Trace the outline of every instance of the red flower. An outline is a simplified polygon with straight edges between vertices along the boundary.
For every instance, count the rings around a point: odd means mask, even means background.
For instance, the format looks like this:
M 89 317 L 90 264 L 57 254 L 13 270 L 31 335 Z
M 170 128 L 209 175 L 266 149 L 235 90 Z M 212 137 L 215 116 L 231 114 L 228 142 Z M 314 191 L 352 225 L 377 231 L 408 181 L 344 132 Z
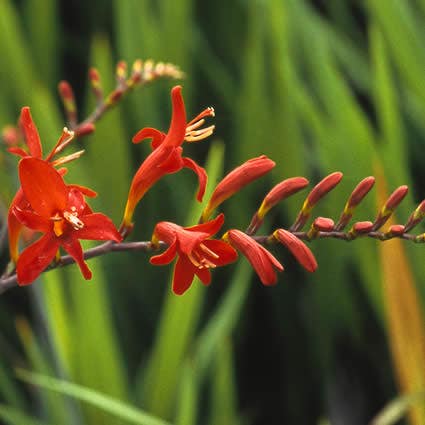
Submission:
M 7 150 L 12 153 L 24 158 L 29 157 L 37 158 L 41 159 L 43 154 L 40 139 L 37 128 L 32 119 L 29 107 L 22 107 L 19 123 L 28 151 L 28 152 L 19 147 L 12 147 Z M 28 207 L 28 202 L 21 188 L 20 188 L 13 199 L 9 210 L 8 217 L 9 249 L 11 259 L 16 263 L 19 255 L 18 248 L 19 237 L 22 229 L 22 225 L 17 219 L 13 212 L 14 208 L 24 209 Z M 78 152 L 54 161 L 54 156 L 62 151 L 73 139 L 74 133 L 65 128 L 64 129 L 61 136 L 55 146 L 45 159 L 46 162 L 50 162 L 54 165 L 60 165 L 77 158 L 84 152 L 82 151 Z
M 261 281 L 265 285 L 272 285 L 276 283 L 277 279 L 276 270 L 283 271 L 284 269 L 280 263 L 269 251 L 247 234 L 237 229 L 231 229 L 223 237 L 223 239 L 230 243 L 234 247 L 240 251 L 248 260 L 258 275 Z
M 205 223 L 190 227 L 182 227 L 176 224 L 168 222 L 160 222 L 155 227 L 153 235 L 153 242 L 156 243 L 160 240 L 166 242 L 169 246 L 166 251 L 159 255 L 151 257 L 150 262 L 155 265 L 160 265 L 169 264 L 178 254 L 178 259 L 174 268 L 173 285 L 173 291 L 178 295 L 183 294 L 190 286 L 195 275 L 201 280 L 203 284 L 208 285 L 211 280 L 210 268 L 214 268 L 218 266 L 222 266 L 235 261 L 237 257 L 237 253 L 230 245 L 223 241 L 209 238 L 213 235 L 220 229 L 224 222 L 224 215 L 222 214 L 215 219 Z
M 213 108 L 208 108 L 187 124 L 185 109 L 180 86 L 176 86 L 171 91 L 171 95 L 173 111 L 170 127 L 167 134 L 153 128 L 142 128 L 133 138 L 133 143 L 138 143 L 145 139 L 152 139 L 151 146 L 153 150 L 138 169 L 132 181 L 124 214 L 122 227 L 131 228 L 132 217 L 137 204 L 149 189 L 164 175 L 174 173 L 185 167 L 193 170 L 198 175 L 199 185 L 197 199 L 201 201 L 205 191 L 207 176 L 205 170 L 190 158 L 182 157 L 182 145 L 184 141 L 193 142 L 200 140 L 210 135 L 213 130 L 213 126 L 202 129 L 197 129 L 203 124 L 205 116 L 214 116 Z
M 91 279 L 91 272 L 84 261 L 82 248 L 78 239 L 95 240 L 112 240 L 119 243 L 122 238 L 109 218 L 101 213 L 93 213 L 84 200 L 84 195 L 93 196 L 93 192 L 89 189 L 73 185 L 66 185 L 61 175 L 49 163 L 38 158 L 27 157 L 22 159 L 19 164 L 19 174 L 23 195 L 27 203 L 25 210 L 15 205 L 12 209 L 12 213 L 21 224 L 33 230 L 45 233 L 42 237 L 25 249 L 18 258 L 17 265 L 17 276 L 19 285 L 25 285 L 33 282 L 53 260 L 60 247 L 64 248 L 77 262 L 85 279 Z

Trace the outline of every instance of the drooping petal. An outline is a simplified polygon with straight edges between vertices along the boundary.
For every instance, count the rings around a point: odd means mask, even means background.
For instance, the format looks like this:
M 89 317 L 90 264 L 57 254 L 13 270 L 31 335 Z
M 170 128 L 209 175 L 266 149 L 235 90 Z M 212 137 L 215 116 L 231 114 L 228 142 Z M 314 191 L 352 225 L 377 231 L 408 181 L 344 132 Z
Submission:
M 171 174 L 181 170 L 183 167 L 183 163 L 181 155 L 182 151 L 182 147 L 178 147 L 170 150 L 170 153 L 166 160 L 162 162 L 159 166 L 164 173 L 162 174 Z
M 38 158 L 42 158 L 42 148 L 37 128 L 34 123 L 32 119 L 29 107 L 22 107 L 19 123 L 24 135 L 25 140 L 30 152 L 31 156 Z
M 196 199 L 201 203 L 205 192 L 207 181 L 207 174 L 204 168 L 198 165 L 196 162 L 189 158 L 185 157 L 182 158 L 184 166 L 191 169 L 192 170 L 197 174 L 199 183 L 199 187 Z
M 22 188 L 19 188 L 12 201 L 8 213 L 8 228 L 9 250 L 10 256 L 13 262 L 17 261 L 19 254 L 18 248 L 19 242 L 19 237 L 23 226 L 18 220 L 15 215 L 13 211 L 15 206 L 18 206 L 20 208 L 24 208 L 28 206 L 28 202 L 25 198 Z
M 84 260 L 82 248 L 80 243 L 77 239 L 72 236 L 64 238 L 58 238 L 62 247 L 67 251 L 70 256 L 74 258 L 80 269 L 82 273 L 84 278 L 87 280 L 91 279 L 92 273 L 88 267 Z
M 79 217 L 84 225 L 81 229 L 75 231 L 75 235 L 78 239 L 91 240 L 111 240 L 117 242 L 117 243 L 122 241 L 122 236 L 117 230 L 111 219 L 105 215 L 101 213 L 95 213 Z
M 133 136 L 132 141 L 134 144 L 139 143 L 144 140 L 146 139 L 150 139 L 152 140 L 151 145 L 152 149 L 156 149 L 162 142 L 166 136 L 166 134 L 154 128 L 148 127 L 147 128 L 143 128 L 140 130 Z
M 154 265 L 165 265 L 170 263 L 175 258 L 177 251 L 177 245 L 175 242 L 169 246 L 163 253 L 153 256 L 150 259 L 150 263 Z
M 24 250 L 19 257 L 17 263 L 17 279 L 19 285 L 27 285 L 33 282 L 52 261 L 54 258 L 59 247 L 57 240 L 52 233 L 47 233 Z
M 46 233 L 50 231 L 52 227 L 52 223 L 50 220 L 35 213 L 30 210 L 22 210 L 18 207 L 14 207 L 12 212 L 20 223 L 30 229 L 41 232 Z
M 174 268 L 173 283 L 172 287 L 173 291 L 176 295 L 181 295 L 191 286 L 195 273 L 195 267 L 185 255 L 179 257 Z
M 236 250 L 232 246 L 225 242 L 220 240 L 212 239 L 207 239 L 202 242 L 207 248 L 213 252 L 218 255 L 218 258 L 212 258 L 208 255 L 208 259 L 216 265 L 218 266 L 222 266 L 233 262 L 237 260 L 238 255 Z
M 67 205 L 68 197 L 68 189 L 61 176 L 49 163 L 37 158 L 28 157 L 22 159 L 19 164 L 19 174 L 22 187 L 25 196 L 33 209 L 41 216 L 50 217 L 59 211 L 64 210 Z
M 279 271 L 283 271 L 283 267 L 273 255 L 261 245 L 252 238 L 240 230 L 234 229 L 228 231 L 224 237 L 226 239 L 237 249 L 241 251 L 242 253 L 248 260 L 258 275 L 261 281 L 265 285 L 273 285 L 277 282 L 277 277 L 275 269 Z

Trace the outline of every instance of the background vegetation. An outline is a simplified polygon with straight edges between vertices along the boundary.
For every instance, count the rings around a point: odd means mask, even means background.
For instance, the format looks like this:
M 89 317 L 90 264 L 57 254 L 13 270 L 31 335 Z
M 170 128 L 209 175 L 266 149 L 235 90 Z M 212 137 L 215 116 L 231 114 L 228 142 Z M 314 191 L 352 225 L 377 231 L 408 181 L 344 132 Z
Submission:
M 11 290 L 0 298 L 0 417 L 6 424 L 126 424 L 295 424 L 367 424 L 392 399 L 406 393 L 376 424 L 391 424 L 410 406 L 404 424 L 425 425 L 425 329 L 424 312 L 425 286 L 424 245 L 398 241 L 380 242 L 366 239 L 350 243 L 322 239 L 311 246 L 318 259 L 319 270 L 309 277 L 282 249 L 275 252 L 287 268 L 276 287 L 265 289 L 244 261 L 215 273 L 212 286 L 206 289 L 196 282 L 183 298 L 171 295 L 169 268 L 153 268 L 142 253 L 113 254 L 89 262 L 95 276 L 90 283 L 84 282 L 75 266 L 45 274 L 29 288 Z M 30 105 L 45 146 L 53 146 L 65 122 L 56 90 L 58 80 L 67 79 L 76 87 L 82 119 L 93 105 L 85 73 L 92 64 L 100 70 L 105 88 L 114 86 L 114 65 L 119 60 L 151 59 L 173 62 L 185 70 L 184 93 L 190 116 L 211 104 L 217 109 L 215 138 L 189 149 L 210 171 L 211 181 L 250 157 L 266 154 L 278 162 L 273 174 L 227 203 L 227 226 L 246 226 L 266 190 L 285 177 L 302 175 L 315 182 L 332 171 L 343 171 L 345 178 L 315 213 L 337 219 L 351 190 L 364 176 L 375 175 L 379 182 L 357 213 L 356 220 L 373 219 L 385 196 L 398 186 L 407 183 L 412 190 L 396 214 L 401 223 L 425 196 L 424 174 L 425 114 L 425 0 L 331 0 L 327 1 L 285 0 L 196 2 L 189 0 L 123 0 L 72 2 L 53 0 L 0 0 L 0 126 L 16 122 L 21 106 Z M 95 134 L 81 141 L 87 150 L 85 157 L 71 167 L 73 179 L 96 189 L 100 194 L 94 205 L 120 222 L 131 175 L 148 151 L 143 145 L 131 146 L 131 136 L 143 126 L 168 128 L 170 81 L 162 81 L 133 93 L 99 123 Z M 148 239 L 155 223 L 166 218 L 190 225 L 200 212 L 194 200 L 195 180 L 192 174 L 184 172 L 160 182 L 138 207 L 135 238 Z M 16 160 L 4 151 L 1 155 L 2 217 L 17 187 Z M 290 226 L 303 201 L 302 193 L 286 201 L 269 220 L 268 225 Z M 2 263 L 8 262 L 7 247 L 2 245 Z

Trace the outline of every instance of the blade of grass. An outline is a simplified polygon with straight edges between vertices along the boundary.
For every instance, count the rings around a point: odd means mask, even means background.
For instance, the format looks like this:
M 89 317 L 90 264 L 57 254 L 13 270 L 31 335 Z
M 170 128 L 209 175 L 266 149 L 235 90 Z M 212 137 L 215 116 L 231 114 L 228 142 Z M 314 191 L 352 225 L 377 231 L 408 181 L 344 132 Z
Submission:
M 89 404 L 115 417 L 137 425 L 170 425 L 169 423 L 124 403 L 114 398 L 110 397 L 92 389 L 66 381 L 53 378 L 18 368 L 16 372 L 19 379 L 47 390 L 53 391 L 71 397 Z
M 0 418 L 8 424 L 15 425 L 48 425 L 48 423 L 44 421 L 36 419 L 34 417 L 31 413 L 31 415 L 27 414 L 21 410 L 2 404 L 0 404 Z

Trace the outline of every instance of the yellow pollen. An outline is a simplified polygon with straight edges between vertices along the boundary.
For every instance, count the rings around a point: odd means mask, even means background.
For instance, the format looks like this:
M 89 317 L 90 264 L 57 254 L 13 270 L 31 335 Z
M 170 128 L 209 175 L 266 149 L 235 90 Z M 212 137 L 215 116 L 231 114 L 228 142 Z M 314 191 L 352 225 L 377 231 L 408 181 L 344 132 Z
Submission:
M 75 230 L 78 230 L 84 227 L 84 223 L 79 219 L 76 212 L 72 213 L 65 211 L 63 214 L 64 218 L 70 223 Z

